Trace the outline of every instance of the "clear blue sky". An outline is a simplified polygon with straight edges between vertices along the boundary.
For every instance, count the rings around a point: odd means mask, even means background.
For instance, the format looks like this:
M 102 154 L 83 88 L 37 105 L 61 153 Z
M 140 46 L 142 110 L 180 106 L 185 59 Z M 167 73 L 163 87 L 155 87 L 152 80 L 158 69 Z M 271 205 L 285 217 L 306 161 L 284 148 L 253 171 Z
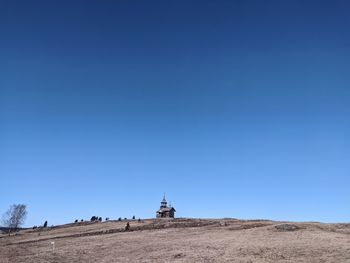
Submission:
M 310 220 L 330 222 L 349 221 L 350 215 L 350 21 L 348 1 L 102 1 L 27 1 L 1 0 L 0 8 L 0 214 L 14 203 L 26 203 L 29 211 L 26 225 L 39 225 L 48 219 L 49 225 L 64 223 L 94 215 L 113 218 L 124 217 L 153 217 L 164 192 L 177 210 L 177 217 L 217 217 L 262 218 L 286 220 Z

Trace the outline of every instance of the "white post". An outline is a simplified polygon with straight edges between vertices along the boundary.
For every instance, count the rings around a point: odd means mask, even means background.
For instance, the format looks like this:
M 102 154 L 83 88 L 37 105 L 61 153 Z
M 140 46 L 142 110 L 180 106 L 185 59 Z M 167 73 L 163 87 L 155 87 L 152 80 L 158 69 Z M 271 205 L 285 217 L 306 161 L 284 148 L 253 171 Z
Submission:
M 52 252 L 56 251 L 55 250 L 55 242 L 53 242 L 55 241 L 51 242 L 52 248 Z

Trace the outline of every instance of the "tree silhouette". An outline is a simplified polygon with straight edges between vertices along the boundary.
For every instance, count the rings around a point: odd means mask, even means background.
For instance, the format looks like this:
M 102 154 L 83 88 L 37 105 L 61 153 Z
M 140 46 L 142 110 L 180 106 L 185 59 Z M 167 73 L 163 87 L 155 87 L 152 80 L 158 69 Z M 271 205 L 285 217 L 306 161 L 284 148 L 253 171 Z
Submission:
M 3 225 L 9 228 L 9 233 L 13 230 L 18 230 L 18 229 L 24 222 L 27 214 L 26 205 L 22 204 L 13 204 L 7 211 L 4 215 L 3 218 L 2 223 L 3 221 Z

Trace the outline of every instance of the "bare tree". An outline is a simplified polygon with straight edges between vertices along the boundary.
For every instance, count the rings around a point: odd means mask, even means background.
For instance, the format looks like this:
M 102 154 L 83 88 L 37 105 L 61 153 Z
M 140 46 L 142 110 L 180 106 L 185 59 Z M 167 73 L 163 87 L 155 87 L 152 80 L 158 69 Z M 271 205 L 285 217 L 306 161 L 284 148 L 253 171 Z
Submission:
M 22 204 L 13 204 L 7 211 L 4 215 L 2 220 L 5 227 L 7 227 L 9 230 L 9 234 L 12 230 L 16 230 L 23 224 L 27 214 L 26 205 Z

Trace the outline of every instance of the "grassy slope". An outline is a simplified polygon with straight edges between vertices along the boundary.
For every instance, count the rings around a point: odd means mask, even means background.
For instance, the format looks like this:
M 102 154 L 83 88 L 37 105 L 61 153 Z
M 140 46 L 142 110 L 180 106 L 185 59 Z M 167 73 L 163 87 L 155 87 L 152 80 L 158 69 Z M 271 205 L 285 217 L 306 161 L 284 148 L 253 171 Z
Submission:
M 131 231 L 126 233 L 124 229 L 126 222 L 111 221 L 102 223 L 80 223 L 60 226 L 52 229 L 23 230 L 13 236 L 0 235 L 0 263 L 17 262 L 35 263 L 46 262 L 248 262 L 350 262 L 350 224 L 293 223 L 254 220 L 246 221 L 231 219 L 176 219 L 174 220 L 146 220 L 140 223 L 136 221 L 130 221 Z M 55 242 L 56 250 L 52 252 L 51 241 Z

